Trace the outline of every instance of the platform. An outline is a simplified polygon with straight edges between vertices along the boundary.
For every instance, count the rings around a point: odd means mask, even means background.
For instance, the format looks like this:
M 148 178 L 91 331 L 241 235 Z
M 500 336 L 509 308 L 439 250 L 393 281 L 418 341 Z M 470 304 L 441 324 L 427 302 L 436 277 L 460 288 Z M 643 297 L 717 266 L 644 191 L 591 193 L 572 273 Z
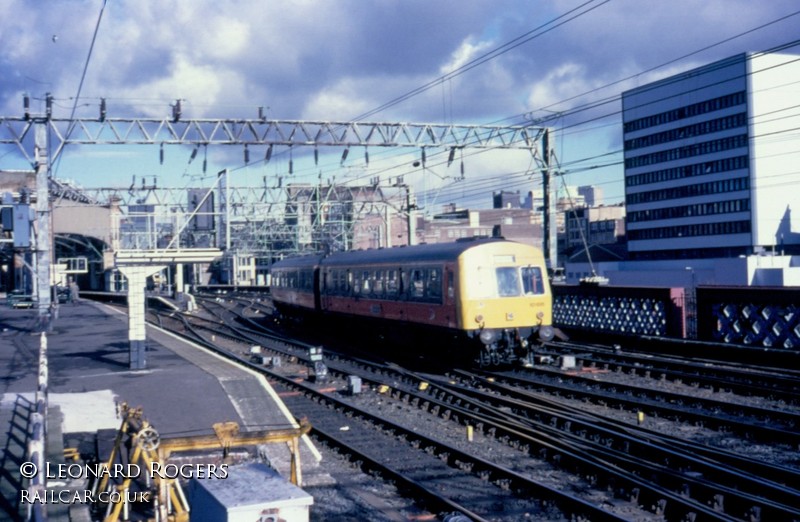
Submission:
M 119 429 L 116 406 L 119 401 L 143 409 L 144 416 L 162 437 L 213 434 L 212 424 L 234 420 L 246 431 L 288 428 L 294 419 L 263 377 L 234 365 L 196 346 L 154 327 L 147 327 L 147 370 L 130 370 L 127 331 L 127 317 L 105 305 L 83 300 L 60 306 L 53 330 L 48 336 L 49 374 L 50 435 L 58 440 L 60 429 L 68 446 L 84 444 L 99 430 Z M 37 369 L 40 335 L 34 333 L 37 311 L 10 308 L 0 298 L 0 442 L 3 452 L 0 470 L 0 519 L 17 517 L 21 483 L 18 467 L 24 459 L 28 420 L 37 383 Z M 290 450 L 282 443 L 262 446 L 270 463 L 283 477 L 289 477 Z M 318 454 L 307 439 L 300 449 L 304 476 L 309 479 Z M 56 439 L 51 445 L 48 460 L 63 459 L 63 448 Z

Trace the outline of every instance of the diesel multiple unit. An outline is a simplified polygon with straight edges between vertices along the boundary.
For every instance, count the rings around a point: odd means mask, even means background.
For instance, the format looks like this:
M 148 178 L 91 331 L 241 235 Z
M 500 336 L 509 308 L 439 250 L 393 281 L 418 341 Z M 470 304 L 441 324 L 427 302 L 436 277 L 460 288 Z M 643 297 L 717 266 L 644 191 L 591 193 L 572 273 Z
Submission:
M 432 342 L 443 340 L 463 354 L 478 359 L 484 366 L 518 361 L 526 364 L 532 362 L 531 344 L 539 340 L 551 340 L 554 334 L 552 323 L 552 297 L 541 251 L 531 246 L 501 239 L 476 239 L 450 243 L 335 253 L 327 256 L 302 256 L 283 260 L 273 265 L 271 272 L 271 293 L 277 309 L 284 315 L 311 314 L 342 320 L 357 320 L 352 324 L 384 331 L 394 336 L 401 335 L 411 343 L 415 337 Z

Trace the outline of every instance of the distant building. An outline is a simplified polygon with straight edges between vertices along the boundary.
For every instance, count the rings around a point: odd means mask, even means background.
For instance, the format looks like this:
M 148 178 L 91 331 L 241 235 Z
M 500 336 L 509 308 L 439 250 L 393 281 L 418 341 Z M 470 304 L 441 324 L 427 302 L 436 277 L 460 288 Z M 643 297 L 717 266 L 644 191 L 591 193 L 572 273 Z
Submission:
M 514 208 L 520 208 L 521 200 L 519 191 L 514 192 L 506 191 L 500 191 L 493 194 L 493 209 Z
M 587 245 L 602 244 L 611 244 L 619 242 L 625 237 L 625 208 L 621 205 L 613 206 L 591 207 L 579 208 L 566 212 L 566 229 L 565 248 L 570 249 L 577 246 L 582 247 L 585 241 Z
M 622 97 L 628 246 L 631 260 L 652 260 L 718 258 L 745 256 L 769 250 L 800 254 L 800 175 L 797 167 L 800 162 L 800 114 L 797 110 L 797 84 L 800 79 L 800 55 L 749 53 L 735 56 L 625 92 Z
M 603 189 L 595 186 L 579 186 L 577 190 L 578 195 L 582 197 L 587 207 L 592 207 L 603 205 Z
M 444 207 L 443 212 L 420 224 L 424 243 L 440 243 L 451 242 L 461 238 L 474 237 L 492 237 L 501 236 L 507 239 L 541 247 L 542 241 L 541 213 L 518 207 L 513 207 L 473 210 L 457 209 L 452 203 Z

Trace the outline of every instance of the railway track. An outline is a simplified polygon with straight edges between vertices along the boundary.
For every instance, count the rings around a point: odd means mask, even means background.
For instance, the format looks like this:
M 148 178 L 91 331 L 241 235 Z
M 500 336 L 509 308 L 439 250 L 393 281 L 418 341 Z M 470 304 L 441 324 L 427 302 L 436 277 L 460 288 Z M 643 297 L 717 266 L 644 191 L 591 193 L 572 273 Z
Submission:
M 296 414 L 304 414 L 313 422 L 315 435 L 345 452 L 368 470 L 390 480 L 422 501 L 429 509 L 439 512 L 458 512 L 474 520 L 557 519 L 555 515 L 574 520 L 627 520 L 580 498 L 536 482 L 507 468 L 460 450 L 444 441 L 420 434 L 409 428 L 361 408 L 356 404 L 336 398 L 335 387 L 298 382 L 297 374 L 290 370 L 288 376 L 249 362 L 246 357 L 222 349 L 222 354 L 240 364 L 245 364 L 266 374 L 271 383 L 282 396 L 288 407 Z M 194 341 L 219 351 L 215 343 L 210 343 L 196 330 L 192 335 Z M 236 330 L 229 325 L 221 327 L 209 327 L 209 335 L 235 336 L 222 332 L 224 328 Z M 178 319 L 173 313 L 161 317 L 162 324 Z M 244 340 L 250 344 L 253 340 L 252 334 L 247 334 Z M 392 448 L 391 455 L 386 452 L 387 446 Z M 188 331 L 195 328 L 186 324 Z
M 573 355 L 579 367 L 600 368 L 615 372 L 621 372 L 642 377 L 685 384 L 701 388 L 732 393 L 749 397 L 759 397 L 794 405 L 800 404 L 800 372 L 789 368 L 783 369 L 763 367 L 759 368 L 727 361 L 693 359 L 689 361 L 664 354 L 642 353 L 627 351 L 623 352 L 620 347 L 612 347 L 562 342 L 547 343 L 547 350 L 541 354 L 556 358 L 566 355 Z
M 768 443 L 777 443 L 797 447 L 800 442 L 800 415 L 794 412 L 688 395 L 653 387 L 602 380 L 594 373 L 570 372 L 557 371 L 549 368 L 534 368 L 519 372 L 491 372 L 486 375 L 516 387 L 592 403 L 629 412 L 633 418 L 640 412 L 652 417 L 666 418 L 737 435 L 745 439 Z
M 621 426 L 595 418 L 587 420 L 585 414 L 576 415 L 575 411 L 551 413 L 547 421 L 533 427 L 528 424 L 548 410 L 538 403 L 534 411 L 515 405 L 524 413 L 507 414 L 512 407 L 509 403 L 491 404 L 486 399 L 486 378 L 480 388 L 447 389 L 455 385 L 438 383 L 427 388 L 427 393 L 416 394 L 421 378 L 392 368 L 380 367 L 367 370 L 380 378 L 362 375 L 376 390 L 390 382 L 395 386 L 390 393 L 394 400 L 414 405 L 443 420 L 469 424 L 523 453 L 537 455 L 550 463 L 583 476 L 594 487 L 614 490 L 616 496 L 644 505 L 646 509 L 669 520 L 797 520 L 800 515 L 792 506 L 798 504 L 797 490 L 774 482 L 765 483 L 762 477 L 780 477 L 789 484 L 799 478 L 796 472 L 728 455 L 723 459 L 721 454 L 669 439 L 653 442 L 654 434 L 631 436 L 629 425 Z M 497 484 L 501 488 L 530 494 L 530 487 L 516 481 L 513 475 L 505 477 L 483 468 L 485 463 L 469 463 L 463 454 L 450 463 L 453 448 L 436 450 L 432 442 L 415 442 L 440 461 L 473 471 L 478 466 L 480 480 Z M 341 425 L 341 414 L 315 411 L 321 420 L 332 414 L 331 426 L 324 437 L 336 444 L 342 444 L 341 433 L 336 432 L 337 419 Z M 340 368 L 338 360 L 328 363 L 332 371 L 340 376 L 356 373 L 370 364 L 361 362 Z M 236 326 L 249 342 L 261 339 L 258 332 Z M 365 452 L 355 457 L 371 467 L 380 464 Z M 543 439 L 542 433 L 547 425 L 562 426 Z M 611 462 L 626 473 L 613 474 L 605 471 Z M 219 310 L 233 320 L 237 315 L 220 305 Z M 480 376 L 461 375 L 463 379 L 479 382 Z M 374 431 L 375 420 L 368 420 L 366 430 Z M 345 407 L 338 405 L 325 407 L 335 412 Z M 390 433 L 397 433 L 397 428 L 379 428 Z M 737 466 L 752 471 L 755 475 L 737 470 Z M 393 476 L 397 469 L 382 472 Z M 398 440 L 408 439 L 408 435 L 401 435 Z M 299 404 L 291 409 L 303 410 Z M 297 355 L 283 352 L 289 358 Z M 670 444 L 678 448 L 669 451 Z M 468 513 L 470 507 L 461 506 Z M 487 506 L 477 506 L 479 511 Z

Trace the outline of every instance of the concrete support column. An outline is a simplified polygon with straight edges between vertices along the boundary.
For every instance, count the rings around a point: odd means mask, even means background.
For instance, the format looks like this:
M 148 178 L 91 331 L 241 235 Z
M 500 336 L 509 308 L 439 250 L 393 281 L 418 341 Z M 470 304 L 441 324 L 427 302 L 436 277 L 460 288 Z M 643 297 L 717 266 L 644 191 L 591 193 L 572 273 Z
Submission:
M 176 300 L 180 299 L 181 295 L 184 294 L 184 276 L 183 271 L 184 267 L 183 263 L 177 263 L 175 269 L 174 283 L 175 287 L 175 296 L 174 296 Z
M 147 277 L 164 270 L 164 266 L 123 266 L 118 269 L 128 280 L 129 348 L 129 369 L 146 369 L 146 320 L 145 293 Z

